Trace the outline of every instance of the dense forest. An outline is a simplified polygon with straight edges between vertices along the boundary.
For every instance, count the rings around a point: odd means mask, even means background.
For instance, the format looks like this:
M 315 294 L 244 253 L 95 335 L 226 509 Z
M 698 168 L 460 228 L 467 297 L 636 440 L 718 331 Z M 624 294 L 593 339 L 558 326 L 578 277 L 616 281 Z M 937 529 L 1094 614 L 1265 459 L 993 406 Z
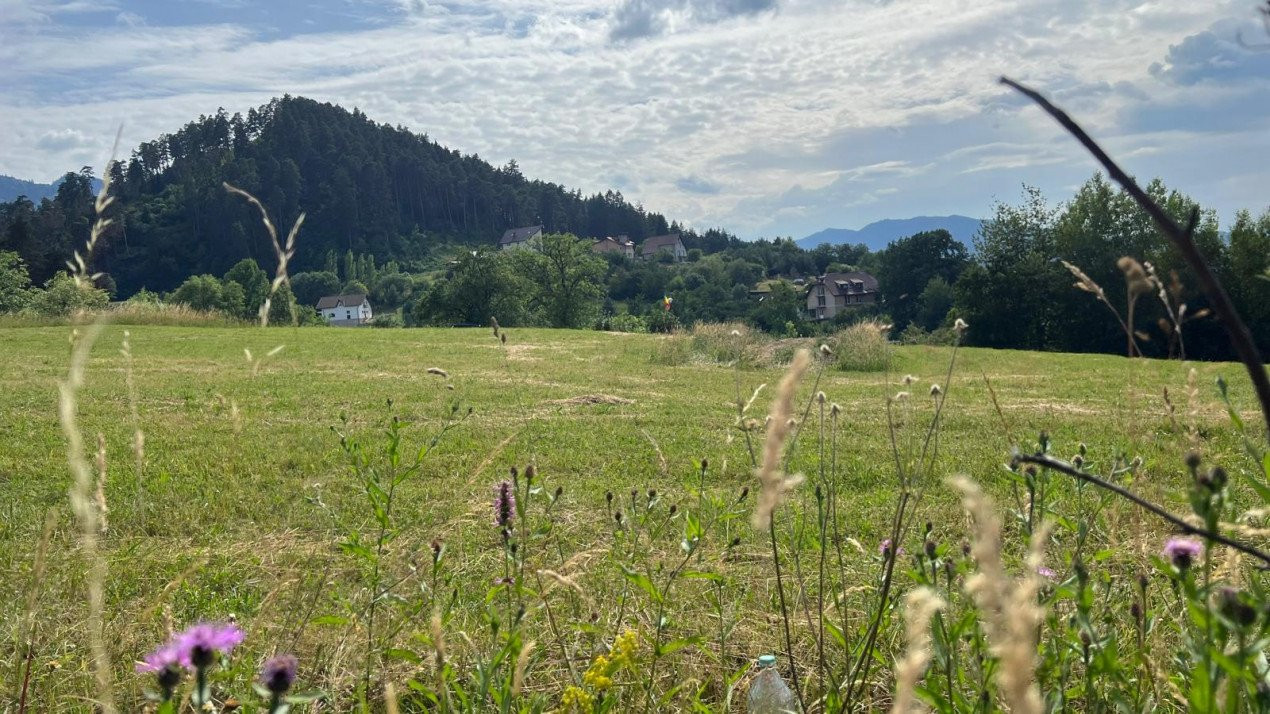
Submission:
M 999 203 L 969 247 L 939 229 L 903 238 L 874 253 L 862 245 L 823 245 L 807 251 L 788 239 L 741 241 L 721 229 L 697 233 L 612 193 L 589 195 L 522 176 L 514 163 L 499 168 L 398 127 L 376 124 L 359 112 L 288 96 L 241 116 L 219 112 L 141 146 L 111 171 L 115 225 L 96 248 L 92 268 L 103 273 L 94 306 L 108 299 L 167 300 L 249 319 L 262 302 L 274 255 L 253 208 L 221 187 L 226 180 L 257 194 L 284 229 L 301 212 L 308 212 L 278 317 L 283 319 L 293 300 L 302 322 L 314 319 L 311 307 L 322 294 L 367 292 L 383 325 L 479 324 L 495 315 L 503 324 L 658 330 L 699 321 L 743 320 L 773 334 L 810 336 L 868 317 L 886 318 L 900 340 L 936 339 L 958 316 L 971 323 L 970 343 L 984 346 L 1052 350 L 1126 352 L 1126 333 L 1093 294 L 1076 289 L 1066 260 L 1102 287 L 1108 304 L 1125 317 L 1133 303 L 1136 350 L 1151 356 L 1229 357 L 1227 345 L 1184 263 L 1133 202 L 1098 174 L 1057 205 L 1028 187 L 1017 204 Z M 0 203 L 0 311 L 59 312 L 79 303 L 56 276 L 89 234 L 93 203 L 91 170 L 66 174 L 53 198 Z M 1148 191 L 1182 223 L 1198 208 L 1197 238 L 1266 352 L 1270 352 L 1270 213 L 1241 212 L 1224 232 L 1213 214 L 1157 179 Z M 805 310 L 805 281 L 826 271 L 865 270 L 880 279 L 881 301 L 819 324 Z M 680 232 L 689 255 L 685 262 L 635 260 L 590 252 L 590 238 L 625 234 L 635 241 L 667 232 Z M 496 251 L 496 239 L 509 227 L 543 224 L 549 234 L 541 251 Z M 1147 284 L 1127 282 L 1118 260 L 1131 255 L 1150 273 Z
M 303 239 L 295 258 L 296 269 L 318 268 L 329 251 L 367 253 L 382 263 L 393 260 L 415 268 L 443 244 L 491 244 L 508 227 L 543 224 L 551 231 L 600 236 L 625 234 L 636 240 L 683 229 L 612 192 L 588 196 L 553 183 L 525 179 L 514 162 L 496 168 L 475 155 L 464 155 L 400 127 L 377 124 L 360 112 L 297 97 L 284 97 L 243 115 L 220 111 L 139 146 L 128 160 L 115 164 L 111 180 L 123 212 L 118 229 L 99 249 L 96 268 L 111 275 L 121 297 L 142 289 L 169 291 L 191 274 L 222 273 L 245 256 L 265 261 L 273 256 L 249 207 L 220 187 L 225 180 L 253 193 L 268 206 L 277 225 L 288 226 L 302 210 L 308 213 Z M 49 278 L 87 231 L 81 209 L 89 199 L 88 183 L 78 181 L 62 184 L 50 212 L 21 199 L 3 206 L 0 225 L 6 233 L 3 245 L 24 257 L 37 284 Z M 715 230 L 701 237 L 685 232 L 693 243 L 707 246 L 736 240 Z

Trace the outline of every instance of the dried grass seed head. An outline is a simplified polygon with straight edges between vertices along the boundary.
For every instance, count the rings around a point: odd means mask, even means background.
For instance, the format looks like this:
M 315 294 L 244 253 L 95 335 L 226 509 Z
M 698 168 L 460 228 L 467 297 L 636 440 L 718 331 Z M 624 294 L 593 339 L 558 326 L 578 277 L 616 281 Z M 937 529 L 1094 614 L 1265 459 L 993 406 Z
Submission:
M 757 474 L 760 485 L 758 501 L 752 520 L 755 527 L 766 528 L 770 525 L 774 510 L 781 504 L 785 495 L 801 483 L 801 477 L 788 477 L 782 472 L 781 459 L 785 443 L 792 428 L 793 403 L 797 385 L 810 366 L 812 359 L 806 350 L 801 349 L 796 352 L 788 370 L 780 381 L 768 415 L 768 429 L 763 447 L 762 457 Z
M 1127 287 L 1131 296 L 1135 297 L 1143 293 L 1152 291 L 1153 285 L 1144 268 L 1137 260 L 1129 256 L 1123 256 L 1117 262 L 1117 266 L 1124 275 Z

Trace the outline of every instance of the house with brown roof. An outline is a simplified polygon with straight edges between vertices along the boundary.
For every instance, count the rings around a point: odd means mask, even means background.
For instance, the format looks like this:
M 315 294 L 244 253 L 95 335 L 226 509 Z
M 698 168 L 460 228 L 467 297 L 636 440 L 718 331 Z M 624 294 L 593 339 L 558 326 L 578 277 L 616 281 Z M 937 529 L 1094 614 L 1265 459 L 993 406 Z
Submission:
M 648 237 L 640 247 L 640 255 L 645 260 L 655 260 L 660 252 L 665 251 L 672 255 L 675 262 L 686 260 L 687 253 L 680 239 L 679 233 Z
M 506 230 L 498 243 L 500 250 L 530 247 L 536 249 L 543 234 L 543 225 L 537 225 L 510 229 Z
M 601 254 L 618 254 L 633 259 L 635 256 L 635 244 L 624 235 L 613 237 L 607 237 L 598 240 L 592 244 L 591 249 L 594 253 Z
M 830 319 L 842 311 L 863 305 L 876 303 L 879 298 L 879 287 L 877 279 L 866 272 L 855 271 L 840 273 L 828 273 L 810 282 L 807 292 L 807 309 L 811 318 L 818 320 Z
M 316 306 L 317 311 L 330 325 L 339 326 L 360 326 L 370 324 L 373 318 L 373 312 L 366 295 L 362 294 L 350 294 L 348 295 L 334 295 L 321 297 Z

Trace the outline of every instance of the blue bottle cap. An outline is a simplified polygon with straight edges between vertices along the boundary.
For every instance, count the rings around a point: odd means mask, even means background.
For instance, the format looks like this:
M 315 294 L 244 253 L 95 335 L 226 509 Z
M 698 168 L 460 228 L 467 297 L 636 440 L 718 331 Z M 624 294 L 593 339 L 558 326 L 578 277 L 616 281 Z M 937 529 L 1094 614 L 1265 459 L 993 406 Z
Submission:
M 763 655 L 758 658 L 758 664 L 760 668 L 774 667 L 778 659 L 773 655 Z

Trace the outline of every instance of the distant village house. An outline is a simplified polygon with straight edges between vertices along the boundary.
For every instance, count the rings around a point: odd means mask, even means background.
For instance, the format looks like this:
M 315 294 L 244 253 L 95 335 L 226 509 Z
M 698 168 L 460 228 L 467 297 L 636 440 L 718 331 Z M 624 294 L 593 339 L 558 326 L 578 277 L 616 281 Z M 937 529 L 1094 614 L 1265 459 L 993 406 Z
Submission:
M 687 253 L 680 239 L 680 234 L 676 233 L 647 238 L 640 247 L 641 257 L 645 260 L 653 260 L 657 259 L 658 254 L 664 251 L 672 255 L 675 262 L 680 262 L 686 259 Z
M 807 293 L 807 309 L 811 317 L 818 320 L 831 319 L 841 311 L 862 305 L 875 303 L 878 299 L 879 289 L 877 278 L 867 273 L 858 272 L 828 273 L 810 283 Z
M 373 318 L 373 312 L 366 295 L 359 294 L 325 296 L 319 299 L 316 307 L 318 312 L 330 325 L 339 326 L 360 326 L 370 324 Z
M 507 229 L 497 244 L 501 250 L 524 248 L 538 248 L 543 234 L 543 225 Z
M 606 237 L 597 241 L 591 245 L 591 249 L 594 253 L 601 254 L 619 254 L 632 259 L 635 257 L 635 244 L 624 235 L 614 237 Z

